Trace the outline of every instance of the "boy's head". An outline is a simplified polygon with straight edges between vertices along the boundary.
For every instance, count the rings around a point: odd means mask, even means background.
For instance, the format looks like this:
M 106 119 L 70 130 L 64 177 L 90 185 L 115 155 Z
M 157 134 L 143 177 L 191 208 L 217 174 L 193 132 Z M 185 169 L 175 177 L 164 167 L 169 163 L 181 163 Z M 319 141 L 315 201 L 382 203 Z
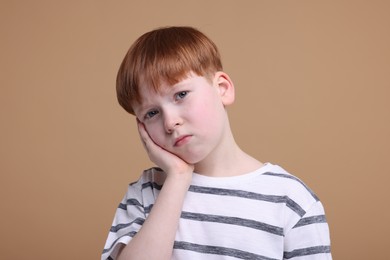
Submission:
M 203 76 L 211 80 L 215 72 L 223 70 L 219 52 L 215 44 L 206 36 L 195 28 L 189 27 L 164 27 L 146 33 L 136 40 L 130 48 L 123 61 L 118 72 L 116 86 L 118 100 L 121 106 L 129 113 L 134 114 L 132 107 L 134 103 L 141 103 L 139 91 L 141 84 L 151 86 L 158 92 L 162 82 L 173 85 L 184 79 L 190 72 L 194 72 L 197 76 Z

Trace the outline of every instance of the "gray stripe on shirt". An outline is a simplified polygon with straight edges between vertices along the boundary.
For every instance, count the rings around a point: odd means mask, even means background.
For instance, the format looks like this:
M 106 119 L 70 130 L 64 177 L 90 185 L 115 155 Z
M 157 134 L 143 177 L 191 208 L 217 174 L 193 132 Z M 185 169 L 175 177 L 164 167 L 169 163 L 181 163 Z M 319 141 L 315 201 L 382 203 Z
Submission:
M 198 221 L 212 222 L 217 223 L 235 225 L 242 226 L 255 229 L 260 230 L 277 235 L 282 236 L 284 235 L 283 228 L 257 221 L 235 217 L 220 216 L 216 215 L 203 214 L 187 212 L 183 211 L 180 218 L 193 220 Z
M 305 215 L 306 213 L 297 203 L 287 196 L 270 195 L 266 195 L 253 192 L 249 192 L 241 190 L 236 190 L 217 188 L 199 186 L 191 185 L 189 189 L 190 192 L 209 194 L 215 195 L 228 196 L 240 197 L 250 199 L 270 202 L 275 203 L 285 203 L 287 206 L 301 217 Z
M 156 189 L 157 190 L 161 190 L 162 186 L 163 185 L 160 185 L 154 182 L 145 182 L 147 183 L 143 183 L 142 186 L 142 190 L 148 188 Z
M 110 228 L 110 232 L 114 232 L 113 233 L 117 232 L 121 229 L 125 228 L 133 224 L 143 225 L 143 224 L 145 220 L 146 219 L 140 218 L 136 218 L 135 220 L 129 223 L 121 224 L 115 225 L 117 226 L 113 226 Z
M 331 246 L 314 246 L 316 247 L 311 247 L 299 249 L 294 250 L 290 252 L 284 252 L 284 258 L 286 259 L 290 259 L 295 257 L 312 255 L 319 254 L 326 254 L 331 252 L 330 247 Z
M 321 223 L 327 223 L 325 215 L 317 215 L 319 216 L 314 216 L 302 218 L 293 228 L 296 228 L 307 225 Z

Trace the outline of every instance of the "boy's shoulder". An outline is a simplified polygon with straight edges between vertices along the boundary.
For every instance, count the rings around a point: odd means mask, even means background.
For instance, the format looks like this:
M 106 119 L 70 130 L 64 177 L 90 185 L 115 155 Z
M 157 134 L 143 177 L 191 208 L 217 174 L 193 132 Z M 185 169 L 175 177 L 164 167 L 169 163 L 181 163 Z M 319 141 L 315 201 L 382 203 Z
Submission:
M 287 171 L 279 165 L 270 164 L 266 164 L 263 175 L 268 176 L 271 181 L 272 179 L 273 186 L 279 187 L 286 190 L 286 193 L 295 193 L 297 192 L 306 193 L 311 196 L 314 200 L 318 201 L 319 199 L 310 187 L 303 181 L 295 175 Z
M 314 206 L 321 203 L 319 199 L 312 189 L 304 182 L 299 178 L 283 169 L 283 168 L 277 165 L 271 165 L 262 175 L 264 180 L 266 183 L 265 185 L 270 187 L 269 190 L 274 190 L 273 194 L 280 198 L 283 203 L 294 212 L 299 216 L 302 217 Z

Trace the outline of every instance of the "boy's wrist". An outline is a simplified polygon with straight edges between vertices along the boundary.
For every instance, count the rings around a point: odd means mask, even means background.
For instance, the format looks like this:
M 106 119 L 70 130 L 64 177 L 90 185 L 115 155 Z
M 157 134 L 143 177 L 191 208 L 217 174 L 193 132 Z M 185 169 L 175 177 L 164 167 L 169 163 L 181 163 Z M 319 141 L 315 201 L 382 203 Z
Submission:
M 170 180 L 179 181 L 189 182 L 188 183 L 192 180 L 192 177 L 193 169 L 189 169 L 185 170 L 171 170 L 166 172 L 167 176 L 167 180 L 170 179 Z

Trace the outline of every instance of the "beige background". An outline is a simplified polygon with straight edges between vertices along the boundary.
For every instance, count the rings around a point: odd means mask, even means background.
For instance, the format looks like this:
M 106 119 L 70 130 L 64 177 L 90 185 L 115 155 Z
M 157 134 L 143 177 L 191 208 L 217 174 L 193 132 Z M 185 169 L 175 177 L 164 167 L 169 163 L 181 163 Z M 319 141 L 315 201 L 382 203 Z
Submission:
M 230 74 L 236 85 L 238 101 L 229 110 L 234 131 L 240 146 L 262 161 L 277 163 L 304 180 L 319 196 L 325 205 L 330 228 L 335 259 L 389 259 L 388 240 L 390 213 L 388 196 L 390 141 L 390 95 L 390 1 L 263 1 L 257 0 L 235 1 L 102 1 L 2 1 L 0 5 L 0 88 L 0 145 L 1 259 L 99 259 L 116 207 L 130 182 L 134 181 L 144 168 L 150 166 L 139 142 L 133 118 L 120 108 L 116 101 L 114 86 L 117 69 L 130 44 L 142 33 L 156 27 L 167 25 L 191 25 L 199 28 L 215 40 L 221 51 L 226 72 Z

